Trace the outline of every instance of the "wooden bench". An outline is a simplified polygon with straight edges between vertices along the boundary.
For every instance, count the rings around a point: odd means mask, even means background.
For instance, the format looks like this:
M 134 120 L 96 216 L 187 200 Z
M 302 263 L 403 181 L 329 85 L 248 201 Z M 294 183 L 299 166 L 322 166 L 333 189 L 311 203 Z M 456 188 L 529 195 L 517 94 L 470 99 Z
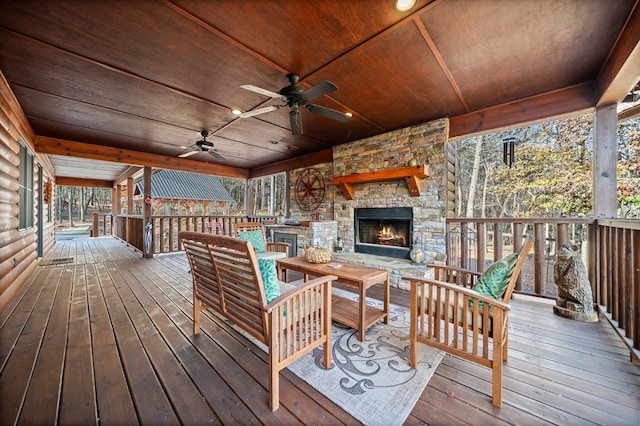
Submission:
M 200 332 L 201 311 L 209 308 L 218 313 L 268 347 L 269 385 L 269 406 L 274 412 L 279 406 L 279 371 L 323 344 L 324 356 L 323 363 L 326 369 L 331 366 L 331 288 L 336 276 L 325 276 L 294 286 L 279 282 L 282 294 L 268 304 L 256 256 L 251 243 L 227 236 L 182 231 L 178 235 L 187 255 L 193 280 L 194 335 Z
M 418 344 L 420 342 L 492 369 L 492 404 L 500 408 L 502 404 L 502 362 L 508 359 L 508 314 L 510 309 L 509 302 L 515 285 L 528 253 L 533 245 L 533 240 L 528 240 L 521 249 L 502 300 L 498 300 L 476 292 L 472 288 L 482 273 L 464 269 L 439 265 L 428 265 L 434 268 L 434 279 L 402 277 L 411 283 L 410 304 L 410 366 L 416 369 Z

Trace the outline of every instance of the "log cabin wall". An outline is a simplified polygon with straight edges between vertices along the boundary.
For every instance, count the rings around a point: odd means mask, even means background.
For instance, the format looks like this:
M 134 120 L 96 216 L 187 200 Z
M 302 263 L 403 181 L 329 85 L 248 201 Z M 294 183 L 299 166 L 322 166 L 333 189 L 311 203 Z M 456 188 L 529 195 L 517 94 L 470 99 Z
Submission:
M 6 306 L 24 284 L 38 264 L 38 224 L 42 219 L 43 227 L 42 249 L 44 255 L 54 244 L 54 222 L 45 205 L 43 218 L 38 217 L 39 195 L 44 187 L 44 181 L 53 181 L 54 171 L 46 156 L 34 155 L 33 179 L 34 215 L 33 226 L 26 229 L 19 229 L 19 189 L 20 145 L 22 141 L 31 152 L 35 153 L 34 141 L 35 136 L 17 100 L 10 89 L 2 73 L 0 72 L 0 237 L 0 312 L 4 311 Z M 39 167 L 42 167 L 43 182 L 38 182 Z M 56 196 L 52 196 L 48 203 L 53 203 Z

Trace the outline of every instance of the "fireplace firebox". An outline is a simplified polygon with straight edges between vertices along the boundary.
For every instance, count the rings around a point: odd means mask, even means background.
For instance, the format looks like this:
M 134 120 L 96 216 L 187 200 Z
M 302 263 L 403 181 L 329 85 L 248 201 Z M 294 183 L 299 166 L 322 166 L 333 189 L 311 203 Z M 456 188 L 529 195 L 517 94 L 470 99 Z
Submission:
M 411 237 L 413 229 L 412 208 L 397 207 L 399 208 L 361 208 L 355 209 L 355 232 L 354 251 L 358 252 L 404 259 L 410 259 L 409 254 L 411 247 Z

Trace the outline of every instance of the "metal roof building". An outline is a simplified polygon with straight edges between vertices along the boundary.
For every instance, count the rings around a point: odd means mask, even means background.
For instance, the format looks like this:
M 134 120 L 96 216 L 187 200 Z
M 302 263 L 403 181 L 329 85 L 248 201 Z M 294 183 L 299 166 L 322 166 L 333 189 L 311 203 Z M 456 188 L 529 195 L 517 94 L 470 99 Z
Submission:
M 155 172 L 152 176 L 152 198 L 155 200 L 159 199 L 180 201 L 185 200 L 208 201 L 222 201 L 233 202 L 234 200 L 216 176 L 175 170 L 162 169 Z M 144 186 L 142 180 L 136 184 L 135 195 L 140 196 L 144 191 Z

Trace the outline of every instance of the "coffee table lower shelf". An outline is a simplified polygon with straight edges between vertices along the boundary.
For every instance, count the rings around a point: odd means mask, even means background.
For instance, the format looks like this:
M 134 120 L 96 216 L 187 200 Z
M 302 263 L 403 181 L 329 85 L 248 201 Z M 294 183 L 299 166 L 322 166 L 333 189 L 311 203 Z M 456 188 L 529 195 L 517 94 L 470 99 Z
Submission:
M 359 303 L 355 301 L 336 295 L 332 295 L 332 320 L 356 330 L 360 330 L 359 323 Z M 366 304 L 365 313 L 365 322 L 363 326 L 365 330 L 386 316 L 384 310 L 367 305 Z

